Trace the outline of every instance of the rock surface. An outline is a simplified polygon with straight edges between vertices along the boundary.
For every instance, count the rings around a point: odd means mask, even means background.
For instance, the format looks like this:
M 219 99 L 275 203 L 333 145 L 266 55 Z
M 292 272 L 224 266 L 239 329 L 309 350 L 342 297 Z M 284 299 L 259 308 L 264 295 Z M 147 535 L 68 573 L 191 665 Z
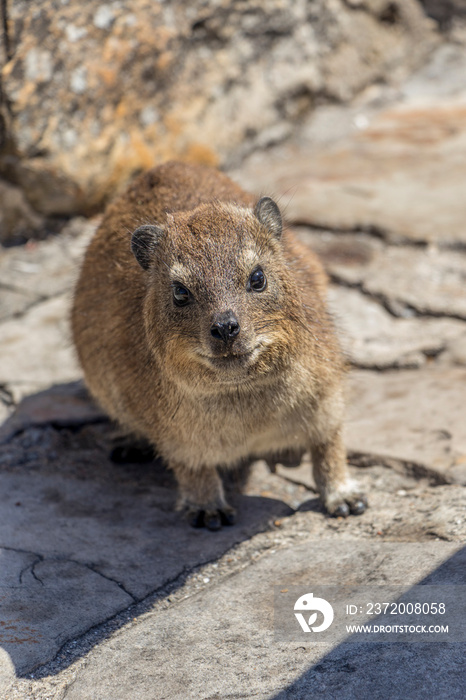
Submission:
M 29 431 L 23 439 L 30 438 L 29 462 L 19 473 L 8 474 L 8 461 L 2 460 L 2 539 L 9 544 L 2 556 L 2 628 L 1 646 L 10 654 L 19 676 L 54 658 L 64 643 L 78 637 L 92 626 L 101 623 L 174 580 L 183 583 L 184 571 L 217 558 L 237 543 L 250 538 L 275 518 L 285 516 L 292 511 L 280 501 L 262 498 L 241 498 L 239 505 L 243 514 L 239 527 L 224 529 L 215 539 L 205 530 L 191 530 L 174 511 L 175 490 L 162 485 L 167 476 L 163 474 L 158 483 L 150 473 L 142 482 L 127 475 L 116 475 L 115 483 L 92 478 L 84 480 L 78 470 L 78 478 L 59 474 L 70 470 L 59 462 L 65 455 L 49 452 L 46 472 L 36 473 L 38 459 L 34 460 L 32 451 L 40 452 L 42 446 L 37 433 Z M 167 536 L 175 540 L 181 554 L 166 547 Z M 79 457 L 85 459 L 84 448 Z M 15 641 L 20 636 L 22 643 Z
M 317 499 L 308 455 L 297 469 L 279 465 L 273 474 L 264 462 L 255 462 L 241 495 L 242 474 L 227 483 L 240 514 L 238 525 L 215 533 L 189 529 L 173 508 L 177 496 L 173 477 L 159 462 L 115 464 L 108 459 L 118 433 L 86 396 L 68 337 L 69 300 L 78 262 L 97 222 L 74 218 L 61 236 L 0 251 L 0 697 L 10 700 L 52 700 L 96 698 L 305 698 L 366 697 L 416 700 L 428 697 L 464 698 L 464 643 L 363 644 L 344 639 L 331 644 L 283 643 L 273 638 L 272 586 L 375 583 L 465 585 L 466 449 L 464 390 L 466 383 L 465 247 L 462 178 L 464 40 L 452 12 L 461 17 L 461 1 L 450 2 L 450 37 L 399 87 L 371 86 L 347 105 L 322 105 L 298 126 L 322 83 L 332 98 L 357 94 L 368 81 L 416 61 L 432 39 L 426 23 L 418 21 L 419 41 L 408 64 L 402 60 L 414 44 L 406 12 L 420 13 L 419 4 L 371 0 L 319 3 L 314 7 L 330 50 L 310 41 L 297 20 L 305 5 L 274 2 L 263 11 L 254 3 L 232 5 L 195 3 L 180 21 L 180 4 L 135 2 L 132 20 L 121 3 L 87 4 L 83 10 L 66 3 L 10 3 L 11 60 L 2 72 L 12 99 L 14 133 L 23 154 L 4 163 L 44 215 L 80 206 L 90 187 L 96 201 L 134 168 L 159 155 L 151 129 L 164 129 L 166 147 L 191 158 L 231 162 L 256 144 L 282 137 L 276 129 L 286 110 L 296 140 L 248 159 L 238 180 L 262 191 L 268 182 L 291 220 L 302 224 L 298 235 L 320 254 L 331 279 L 329 302 L 349 363 L 346 439 L 352 476 L 369 495 L 369 509 L 359 517 L 328 519 Z M 86 99 L 96 105 L 93 155 L 67 131 L 82 125 Z M 133 53 L 132 36 L 138 36 L 140 52 L 157 43 L 157 71 L 141 93 L 145 107 L 137 113 L 138 66 L 154 67 L 153 55 Z M 40 98 L 45 114 L 58 114 L 50 95 L 73 88 L 75 96 L 59 122 L 33 121 Z M 119 81 L 108 111 L 97 109 L 123 65 L 135 86 Z M 86 73 L 77 71 L 69 45 L 87 46 Z M 291 50 L 292 42 L 312 68 L 304 84 Z M 223 69 L 241 52 L 241 70 L 222 84 Z M 197 91 L 196 71 L 202 69 L 212 100 Z M 255 94 L 250 110 L 237 111 L 244 94 Z M 159 11 L 163 19 L 155 33 L 146 19 Z M 134 141 L 133 120 L 138 120 L 145 143 Z M 355 28 L 367 39 L 352 51 Z M 28 72 L 30 101 L 25 92 L 21 71 Z M 174 49 L 188 45 L 185 64 Z M 304 189 L 296 204 L 292 194 L 296 184 Z M 37 136 L 44 149 L 37 153 L 30 146 Z M 424 2 L 433 16 L 440 3 Z M 113 140 L 113 126 L 128 140 Z M 36 32 L 28 45 L 25 25 Z M 280 77 L 279 56 L 289 68 Z M 86 80 L 93 91 L 79 92 Z M 388 43 L 380 43 L 383 24 Z M 177 92 L 178 80 L 190 80 Z
M 329 290 L 329 305 L 339 331 L 341 343 L 350 361 L 355 367 L 384 369 L 421 367 L 442 353 L 450 355 L 457 364 L 466 364 L 466 358 L 463 359 L 463 348 L 466 344 L 465 327 L 464 322 L 447 318 L 396 318 L 374 299 L 358 290 L 335 284 Z
M 3 321 L 0 325 L 0 330 L 4 352 L 0 369 L 0 384 L 11 386 L 18 392 L 17 398 L 23 395 L 21 385 L 28 385 L 28 390 L 32 387 L 45 388 L 58 381 L 68 382 L 82 377 L 71 344 L 68 325 L 69 294 L 57 296 L 32 307 L 20 317 Z
M 464 224 L 465 209 L 462 186 L 466 173 L 466 160 L 464 156 L 466 95 L 464 72 L 466 65 L 464 46 L 466 37 L 462 24 L 457 37 L 433 50 L 424 66 L 413 73 L 396 94 L 380 87 L 372 86 L 350 104 L 317 109 L 295 134 L 295 138 L 267 153 L 253 154 L 241 169 L 241 181 L 257 192 L 273 192 L 280 200 L 290 221 L 343 232 L 369 231 L 392 243 L 410 242 L 464 250 L 466 239 Z
M 11 290 L 24 295 L 30 295 L 37 301 L 42 300 L 69 290 L 77 269 L 78 264 L 88 243 L 96 229 L 98 220 L 89 220 L 76 218 L 63 228 L 59 236 L 50 237 L 39 245 L 31 240 L 24 248 L 14 247 L 4 250 L 0 258 L 0 290 Z M 17 315 L 17 310 L 11 310 L 1 296 L 0 301 L 0 313 L 5 317 Z
M 464 281 L 466 273 L 466 257 L 463 251 L 442 250 L 435 247 L 427 247 L 388 245 L 376 238 L 362 234 L 326 232 L 322 235 L 312 231 L 301 231 L 300 237 L 314 249 L 322 259 L 332 279 L 346 286 L 360 289 L 365 294 L 379 301 L 395 316 L 408 318 L 418 315 L 466 320 L 466 295 L 464 291 Z
M 0 444 L 8 442 L 11 438 L 33 426 L 46 426 L 51 425 L 65 427 L 74 427 L 104 420 L 107 416 L 90 400 L 82 381 L 77 381 L 69 384 L 54 386 L 41 392 L 27 396 L 23 399 L 11 416 L 0 425 Z
M 291 148 L 289 156 L 273 168 L 262 169 L 261 175 L 257 165 L 248 178 L 258 191 L 271 191 L 288 199 L 287 214 L 290 220 L 330 229 L 351 230 L 374 229 L 389 240 L 425 241 L 443 245 L 466 244 L 466 234 L 463 222 L 466 211 L 462 191 L 462 183 L 466 175 L 466 160 L 464 156 L 466 103 L 464 96 L 453 102 L 403 105 L 381 113 L 365 128 L 334 148 L 319 154 Z
M 440 571 L 446 558 L 455 556 L 460 548 L 446 543 L 426 545 L 410 544 L 400 549 L 396 544 L 359 542 L 348 552 L 347 543 L 322 540 L 266 553 L 252 566 L 230 578 L 213 585 L 168 610 L 149 612 L 102 646 L 65 695 L 68 700 L 93 700 L 96 687 L 103 696 L 122 700 L 130 695 L 135 679 L 144 679 L 138 683 L 138 697 L 143 698 L 162 697 L 224 697 L 243 694 L 247 684 L 247 697 L 309 697 L 309 688 L 313 689 L 313 696 L 332 697 L 341 689 L 344 697 L 373 696 L 373 684 L 386 691 L 377 697 L 415 697 L 415 678 L 432 664 L 444 666 L 439 678 L 427 678 L 423 690 L 445 688 L 445 697 L 461 697 L 461 655 L 443 644 L 419 645 L 422 649 L 413 652 L 408 646 L 392 645 L 374 661 L 369 644 L 355 646 L 345 642 L 333 649 L 325 645 L 303 641 L 302 646 L 277 642 L 273 635 L 273 585 L 313 585 L 329 583 L 364 584 L 369 576 L 373 584 L 384 583 L 388 576 L 394 584 L 393 570 L 405 572 L 396 582 L 408 587 L 438 566 Z M 394 690 L 393 668 L 411 668 L 411 679 L 404 683 L 403 695 Z M 329 689 L 324 667 L 332 665 L 338 669 Z M 307 693 L 299 694 L 299 685 L 307 687 Z M 374 576 L 374 559 L 379 564 Z M 350 664 L 352 673 L 344 672 Z M 254 657 L 249 655 L 254 644 Z
M 93 210 L 134 172 L 172 157 L 211 163 L 236 163 L 244 153 L 287 138 L 318 101 L 347 101 L 375 81 L 399 82 L 421 63 L 438 40 L 432 23 L 415 0 L 373 0 L 355 4 L 341 0 L 289 3 L 278 0 L 267 2 L 189 2 L 151 2 L 136 0 L 132 4 L 94 0 L 79 6 L 68 2 L 36 0 L 8 3 L 7 22 L 10 60 L 3 66 L 2 83 L 9 110 L 9 146 L 0 157 L 0 172 L 23 189 L 31 205 L 45 216 Z
M 439 483 L 458 482 L 466 486 L 466 436 L 464 399 L 466 380 L 466 368 L 441 368 L 402 372 L 389 372 L 376 375 L 359 371 L 352 374 L 347 427 L 347 446 L 351 452 L 377 456 L 376 461 L 385 458 L 404 461 L 430 476 Z

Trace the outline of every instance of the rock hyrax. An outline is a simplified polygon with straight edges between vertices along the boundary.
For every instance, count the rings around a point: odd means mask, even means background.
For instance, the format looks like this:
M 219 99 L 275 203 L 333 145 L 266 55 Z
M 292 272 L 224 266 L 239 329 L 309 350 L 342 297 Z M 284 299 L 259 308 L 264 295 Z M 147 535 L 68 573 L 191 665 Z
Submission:
M 315 480 L 326 509 L 337 516 L 363 512 L 366 502 L 349 480 L 341 431 L 343 409 L 342 390 L 343 362 L 326 308 L 326 278 L 318 259 L 283 226 L 279 208 L 269 196 L 257 201 L 220 172 L 205 167 L 169 162 L 138 177 L 125 193 L 109 207 L 87 251 L 76 290 L 72 318 L 74 339 L 89 389 L 108 414 L 134 435 L 147 439 L 175 473 L 179 486 L 179 502 L 192 524 L 215 529 L 234 522 L 235 512 L 226 500 L 217 468 L 234 468 L 252 456 L 279 461 L 281 456 L 311 451 Z

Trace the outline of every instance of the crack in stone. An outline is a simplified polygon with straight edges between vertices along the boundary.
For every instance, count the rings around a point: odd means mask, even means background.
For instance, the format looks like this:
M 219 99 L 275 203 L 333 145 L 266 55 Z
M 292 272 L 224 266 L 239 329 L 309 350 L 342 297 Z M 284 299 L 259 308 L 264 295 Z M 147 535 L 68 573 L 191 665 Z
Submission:
M 296 486 L 302 486 L 308 491 L 317 495 L 319 495 L 318 490 L 314 487 L 300 480 L 293 479 L 289 477 L 282 473 L 279 473 L 275 471 L 274 474 L 287 482 L 292 484 Z M 294 513 L 297 512 L 296 509 L 293 509 Z M 289 517 L 288 515 L 283 517 Z
M 98 622 L 77 636 L 65 641 L 52 659 L 31 669 L 30 673 L 34 672 L 34 679 L 40 679 L 50 675 L 55 675 L 72 664 L 91 650 L 97 643 L 102 641 L 112 632 L 123 627 L 131 619 L 148 611 L 156 600 L 168 597 L 171 591 L 179 589 L 189 575 L 209 564 L 217 561 L 218 557 L 214 557 L 210 560 L 195 566 L 191 569 L 185 567 L 175 576 L 165 582 L 142 598 L 138 599 L 128 593 L 135 602 L 123 608 L 104 620 Z M 89 565 L 83 565 L 109 580 L 115 582 L 94 569 Z M 76 649 L 77 642 L 84 642 L 84 648 Z M 93 633 L 100 633 L 98 638 L 90 638 Z
M 431 486 L 451 485 L 453 482 L 443 475 L 423 464 L 407 460 L 371 453 L 348 451 L 347 458 L 349 463 L 354 466 L 362 468 L 367 468 L 379 465 L 414 478 L 417 480 L 424 478 L 428 478 Z M 302 486 L 309 491 L 319 495 L 318 490 L 311 486 L 299 480 L 292 479 L 281 473 L 275 472 L 276 476 L 294 485 Z
M 360 225 L 352 227 L 334 227 L 323 224 L 319 225 L 298 219 L 293 219 L 289 221 L 291 227 L 297 226 L 319 233 L 328 233 L 343 237 L 346 235 L 365 235 L 371 238 L 376 239 L 384 243 L 388 246 L 397 247 L 404 247 L 415 249 L 427 250 L 433 244 L 432 240 L 412 239 L 379 226 L 375 225 Z M 457 252 L 466 252 L 466 241 L 436 240 L 434 244 L 439 250 Z
M 401 361 L 395 360 L 393 362 L 385 364 L 379 364 L 375 361 L 372 363 L 361 363 L 356 360 L 347 359 L 347 361 L 350 367 L 363 371 L 374 372 L 381 374 L 385 372 L 390 372 L 395 370 L 399 372 L 402 372 L 406 370 L 420 369 L 419 364 L 413 360 L 412 363 L 406 362 L 402 364 L 401 363 L 403 356 L 401 356 Z M 419 352 L 423 354 L 427 357 L 433 357 L 420 349 Z M 443 352 L 445 348 L 441 348 L 443 349 L 438 353 Z
M 41 558 L 34 562 L 33 563 L 31 567 L 31 573 L 34 579 L 40 583 L 42 586 L 46 585 L 44 583 L 36 573 L 35 570 L 36 565 L 37 565 L 44 560 L 42 556 Z
M 22 318 L 24 316 L 32 309 L 41 304 L 68 294 L 68 292 L 63 290 L 47 295 L 39 295 L 34 298 L 22 309 L 2 319 L 0 325 L 9 321 L 9 320 Z M 0 289 L 3 288 L 26 295 L 27 293 L 21 288 L 17 288 L 13 285 L 8 285 L 0 284 Z
M 404 236 L 391 232 L 387 229 L 373 224 L 342 227 L 334 227 L 323 224 L 315 224 L 299 219 L 293 219 L 290 223 L 291 227 L 298 226 L 309 229 L 318 233 L 330 233 L 337 236 L 356 235 L 364 235 L 381 241 L 386 244 L 396 247 L 406 247 L 418 249 L 426 249 L 430 246 L 430 241 L 420 240 L 414 240 Z M 443 249 L 449 249 L 453 246 L 459 245 L 461 249 L 466 248 L 466 244 L 460 243 L 447 243 L 439 242 L 438 246 Z
M 40 555 L 36 555 L 37 557 L 32 563 L 22 569 L 19 574 L 19 583 L 22 584 L 24 575 L 27 571 L 31 571 L 32 577 L 43 585 L 44 585 L 43 581 L 36 575 L 35 570 L 35 566 L 42 561 L 43 561 L 43 557 Z
M 373 466 L 380 465 L 393 470 L 399 473 L 403 473 L 416 479 L 428 478 L 431 486 L 451 485 L 453 482 L 443 475 L 421 463 L 405 460 L 384 455 L 378 455 L 374 453 L 366 453 L 362 452 L 348 451 L 348 462 L 355 466 L 364 468 Z
M 347 288 L 356 290 L 379 304 L 393 317 L 398 319 L 413 318 L 428 318 L 449 319 L 462 321 L 466 321 L 466 314 L 448 313 L 444 311 L 436 311 L 420 309 L 407 302 L 400 299 L 393 299 L 382 293 L 372 292 L 365 287 L 363 282 L 351 282 L 332 271 L 326 271 L 332 283 Z M 397 309 L 401 309 L 408 314 L 405 315 Z
M 426 534 L 432 535 L 436 537 L 438 539 L 444 541 L 449 542 L 454 540 L 443 534 L 434 529 L 428 529 L 430 530 L 426 530 Z
M 11 443 L 14 439 L 19 437 L 32 428 L 43 430 L 47 428 L 51 428 L 57 431 L 67 430 L 74 431 L 78 431 L 85 427 L 108 422 L 109 418 L 104 415 L 93 418 L 88 417 L 80 421 L 76 419 L 72 420 L 52 420 L 40 423 L 30 423 L 18 426 L 17 428 L 12 429 L 0 438 L 0 448 Z M 15 402 L 12 407 L 19 406 Z M 14 382 L 19 384 L 19 382 Z
M 412 314 L 410 317 L 423 318 L 436 318 L 440 319 L 444 318 L 462 321 L 465 322 L 466 320 L 466 314 L 456 313 L 449 313 L 442 311 L 434 311 L 430 310 L 420 309 L 406 302 L 400 301 L 395 302 L 402 304 L 406 310 Z
M 183 566 L 180 572 L 140 599 L 134 598 L 135 602 L 117 612 L 106 619 L 93 625 L 77 636 L 64 642 L 52 659 L 31 669 L 27 674 L 34 673 L 34 679 L 38 679 L 57 674 L 86 655 L 89 651 L 115 631 L 120 629 L 132 619 L 140 616 L 152 609 L 155 603 L 164 599 L 167 600 L 170 594 L 181 589 L 187 578 L 210 564 L 217 562 L 224 555 L 218 555 L 192 567 Z M 175 601 L 167 601 L 174 605 L 182 603 L 187 598 L 200 592 L 198 588 L 187 596 Z M 85 565 L 93 571 L 107 578 L 89 565 Z M 227 578 L 235 574 L 236 570 L 229 573 Z M 75 648 L 80 641 L 81 647 Z M 270 547 L 263 547 L 265 552 Z M 97 638 L 91 635 L 100 634 Z M 254 563 L 249 560 L 248 565 Z
M 70 561 L 78 565 L 83 566 L 94 573 L 95 573 L 110 582 L 115 584 L 136 603 L 141 600 L 138 598 L 128 590 L 125 587 L 122 583 L 103 573 L 96 567 L 91 564 L 81 562 L 74 560 L 68 559 L 65 561 Z
M 89 570 L 116 585 L 136 603 L 140 602 L 141 599 L 139 599 L 126 589 L 122 583 L 104 574 L 91 564 L 72 559 L 65 557 L 50 557 L 30 551 L 3 545 L 0 544 L 0 549 L 30 555 L 36 557 L 35 561 L 23 568 L 19 574 L 19 582 L 22 583 L 23 575 L 29 570 L 31 570 L 32 577 L 44 585 L 43 581 L 38 576 L 35 571 L 35 567 L 40 563 L 45 562 L 69 562 L 88 569 Z
M 0 402 L 4 404 L 8 408 L 16 406 L 12 392 L 8 389 L 7 385 L 2 384 L 4 385 L 0 385 Z
M 332 283 L 346 288 L 358 290 L 363 295 L 371 299 L 376 302 L 381 306 L 394 318 L 405 318 L 404 316 L 396 312 L 396 310 L 393 306 L 393 301 L 391 300 L 385 294 L 371 292 L 366 288 L 362 282 L 351 282 L 333 272 L 327 271 L 327 273 Z M 409 307 L 402 302 L 394 302 L 397 304 L 403 304 L 407 308 Z M 415 313 L 414 309 L 411 310 Z
M 36 557 L 40 557 L 43 556 L 39 554 L 31 551 L 13 547 L 0 544 L 0 549 L 3 549 L 7 551 L 17 552 L 18 553 L 31 555 Z
M 22 554 L 25 554 L 36 557 L 34 561 L 26 566 L 20 571 L 18 576 L 19 584 L 23 584 L 23 577 L 27 571 L 31 571 L 33 578 L 39 582 L 44 586 L 43 581 L 39 578 L 35 572 L 35 568 L 37 565 L 45 560 L 44 556 L 40 554 L 30 551 L 3 545 L 0 544 L 0 548 L 6 551 L 10 551 Z
M 408 362 L 406 356 L 412 354 L 408 350 L 405 354 L 401 354 L 399 358 L 393 360 L 393 361 L 382 364 L 376 361 L 364 363 L 360 362 L 356 359 L 351 359 L 347 353 L 346 361 L 352 368 L 365 371 L 375 371 L 380 374 L 393 371 L 402 372 L 406 370 L 421 369 L 419 363 L 415 360 Z M 412 352 L 423 355 L 426 359 L 433 359 L 437 358 L 448 349 L 447 342 L 443 341 L 441 345 L 431 349 L 421 348 Z
M 25 288 L 8 282 L 0 282 L 0 289 L 3 289 L 7 291 L 11 291 L 22 294 L 27 297 L 31 298 L 31 292 Z

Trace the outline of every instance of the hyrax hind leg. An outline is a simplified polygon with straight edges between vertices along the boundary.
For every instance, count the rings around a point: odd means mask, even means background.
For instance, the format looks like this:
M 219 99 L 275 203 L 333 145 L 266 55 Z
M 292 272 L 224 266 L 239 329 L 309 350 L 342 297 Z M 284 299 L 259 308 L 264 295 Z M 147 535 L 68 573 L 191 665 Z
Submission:
M 233 525 L 235 521 L 235 511 L 227 502 L 224 495 L 222 482 L 215 468 L 188 469 L 177 465 L 172 467 L 179 485 L 179 491 L 178 510 L 185 510 L 189 523 L 194 527 L 206 527 L 210 530 L 219 530 L 222 525 Z
M 340 430 L 336 430 L 326 441 L 311 446 L 314 478 L 322 500 L 327 510 L 331 515 L 347 517 L 351 513 L 356 515 L 364 512 L 367 506 L 367 500 L 364 494 L 360 493 L 349 477 L 346 460 L 346 453 L 341 436 Z

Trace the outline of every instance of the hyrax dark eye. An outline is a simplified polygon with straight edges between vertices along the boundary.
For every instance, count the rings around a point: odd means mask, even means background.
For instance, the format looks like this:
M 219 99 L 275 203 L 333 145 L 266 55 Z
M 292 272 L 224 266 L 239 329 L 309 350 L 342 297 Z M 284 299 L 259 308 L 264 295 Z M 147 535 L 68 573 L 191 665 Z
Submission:
M 186 306 L 191 300 L 191 295 L 189 291 L 183 286 L 177 284 L 173 286 L 173 298 L 175 305 L 179 307 Z
M 251 275 L 249 279 L 248 288 L 257 292 L 262 292 L 266 288 L 267 282 L 266 277 L 264 273 L 261 268 L 257 268 Z

